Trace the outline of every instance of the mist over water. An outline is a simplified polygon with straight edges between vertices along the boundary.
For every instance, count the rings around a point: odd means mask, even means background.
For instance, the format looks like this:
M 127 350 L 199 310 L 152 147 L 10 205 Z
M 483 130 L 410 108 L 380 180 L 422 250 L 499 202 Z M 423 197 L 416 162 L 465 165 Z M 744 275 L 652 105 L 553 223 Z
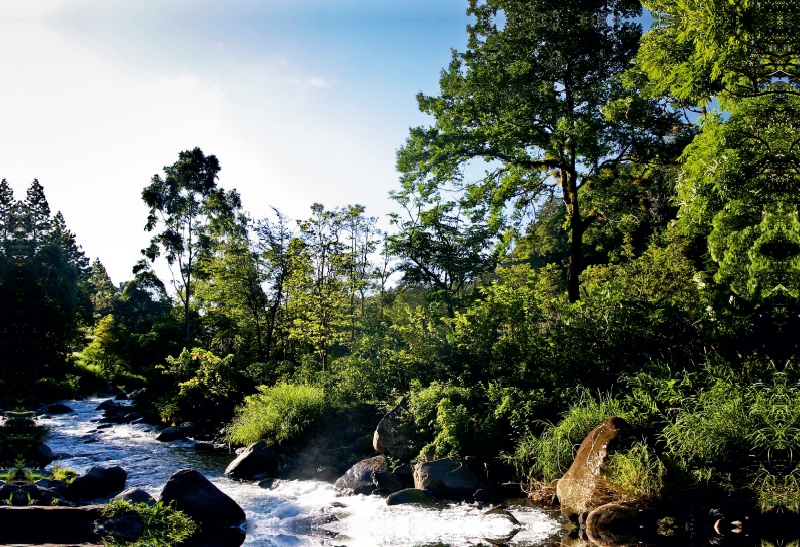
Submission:
M 239 504 L 247 514 L 247 538 L 244 545 L 254 547 L 346 546 L 351 547 L 414 547 L 432 545 L 446 545 L 454 547 L 487 546 L 487 539 L 514 537 L 505 544 L 523 547 L 540 545 L 560 529 L 560 524 L 540 507 L 510 506 L 510 512 L 521 524 L 516 525 L 503 515 L 485 515 L 486 508 L 464 503 L 425 508 L 407 505 L 387 506 L 384 498 L 373 496 L 336 497 L 332 484 L 316 481 L 278 481 L 274 489 L 264 489 L 251 482 L 232 481 L 222 475 L 231 456 L 197 453 L 190 441 L 159 442 L 155 440 L 157 429 L 145 424 L 119 425 L 97 430 L 99 424 L 91 421 L 102 416 L 95 408 L 102 398 L 67 402 L 76 412 L 40 420 L 50 428 L 51 436 L 48 444 L 60 458 L 58 464 L 83 473 L 94 465 L 123 467 L 128 473 L 127 487 L 140 487 L 157 499 L 166 481 L 176 470 L 189 467 L 197 469 Z M 312 523 L 325 515 L 332 515 L 339 519 L 320 525 Z

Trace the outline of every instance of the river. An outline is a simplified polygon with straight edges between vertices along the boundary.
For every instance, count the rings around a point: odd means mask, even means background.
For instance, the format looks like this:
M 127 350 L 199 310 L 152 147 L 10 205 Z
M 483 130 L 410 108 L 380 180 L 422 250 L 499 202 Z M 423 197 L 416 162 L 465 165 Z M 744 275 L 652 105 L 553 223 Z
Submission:
M 41 423 L 50 427 L 51 435 L 48 444 L 60 458 L 58 464 L 82 473 L 95 465 L 123 467 L 128 473 L 127 487 L 140 487 L 157 499 L 166 481 L 176 470 L 189 467 L 197 469 L 239 504 L 247 513 L 247 538 L 244 545 L 250 547 L 303 547 L 307 546 L 388 547 L 414 547 L 435 545 L 457 547 L 487 546 L 490 539 L 513 537 L 503 544 L 517 547 L 541 545 L 557 534 L 561 526 L 547 509 L 523 504 L 510 505 L 509 510 L 522 526 L 514 526 L 505 515 L 485 514 L 486 507 L 463 503 L 455 503 L 431 508 L 405 505 L 387 506 L 384 498 L 376 496 L 357 496 L 337 498 L 331 484 L 318 481 L 281 481 L 272 489 L 261 488 L 252 482 L 233 481 L 223 476 L 224 468 L 233 457 L 197 453 L 190 441 L 159 442 L 155 440 L 157 429 L 146 424 L 118 425 L 98 430 L 94 420 L 102 416 L 94 409 L 103 398 L 66 402 L 76 412 L 42 419 Z M 312 531 L 298 524 L 320 511 L 332 512 L 339 519 Z

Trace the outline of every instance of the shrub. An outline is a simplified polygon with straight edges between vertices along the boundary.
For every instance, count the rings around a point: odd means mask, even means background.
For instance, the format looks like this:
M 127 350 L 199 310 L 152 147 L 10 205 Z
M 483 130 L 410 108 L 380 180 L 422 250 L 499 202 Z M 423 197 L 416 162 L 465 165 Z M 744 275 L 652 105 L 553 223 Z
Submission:
M 312 425 L 322 416 L 326 408 L 324 393 L 322 388 L 304 385 L 279 384 L 273 387 L 261 386 L 257 388 L 260 393 L 245 397 L 245 404 L 237 409 L 235 418 L 229 427 L 227 436 L 232 443 L 244 445 L 263 440 L 269 444 L 280 444 L 297 439 L 309 430 Z

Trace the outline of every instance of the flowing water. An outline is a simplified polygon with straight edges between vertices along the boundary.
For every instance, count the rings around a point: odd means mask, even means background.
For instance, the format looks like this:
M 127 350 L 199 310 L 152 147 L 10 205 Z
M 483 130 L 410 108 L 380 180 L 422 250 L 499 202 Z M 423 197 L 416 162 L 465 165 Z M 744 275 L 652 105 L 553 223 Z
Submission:
M 101 413 L 94 410 L 102 398 L 67 402 L 77 412 L 40 420 L 51 429 L 50 447 L 60 457 L 58 464 L 82 473 L 94 465 L 123 467 L 128 473 L 127 487 L 140 487 L 157 498 L 169 477 L 177 470 L 189 467 L 197 469 L 239 504 L 247 513 L 247 538 L 244 545 L 250 547 L 360 546 L 411 547 L 441 545 L 457 547 L 486 546 L 491 539 L 506 538 L 504 544 L 517 547 L 541 545 L 559 531 L 561 525 L 544 508 L 512 504 L 508 510 L 521 523 L 515 526 L 505 515 L 485 514 L 486 508 L 464 503 L 452 504 L 429 508 L 409 505 L 387 506 L 383 498 L 376 496 L 357 496 L 337 498 L 331 484 L 317 481 L 279 481 L 273 489 L 264 489 L 251 482 L 232 481 L 223 476 L 223 470 L 232 457 L 197 453 L 190 441 L 159 442 L 155 440 L 156 428 L 143 424 L 118 426 L 97 430 L 98 423 L 90 421 L 101 417 Z M 308 526 L 309 519 L 323 512 L 335 515 L 339 519 L 320 526 Z

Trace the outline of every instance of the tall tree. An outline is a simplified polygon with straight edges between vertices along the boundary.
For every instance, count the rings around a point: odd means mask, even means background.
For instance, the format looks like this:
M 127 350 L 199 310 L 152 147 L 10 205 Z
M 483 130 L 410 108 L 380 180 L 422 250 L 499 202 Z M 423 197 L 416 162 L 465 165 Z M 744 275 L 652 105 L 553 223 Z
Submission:
M 184 307 L 184 327 L 186 338 L 190 339 L 190 306 L 193 295 L 193 285 L 196 263 L 209 248 L 208 230 L 216 224 L 228 223 L 241 204 L 239 196 L 235 190 L 227 192 L 216 186 L 220 166 L 218 160 L 214 155 L 205 156 L 200 148 L 179 152 L 179 160 L 172 165 L 164 167 L 164 177 L 154 175 L 149 186 L 143 188 L 142 199 L 150 209 L 145 229 L 149 232 L 161 228 L 152 238 L 150 246 L 142 251 L 147 259 L 154 262 L 163 252 L 173 276 L 173 283 Z
M 435 126 L 413 128 L 405 146 L 397 154 L 405 192 L 435 193 L 435 188 L 452 182 L 467 188 L 471 200 L 487 201 L 494 217 L 500 219 L 510 203 L 522 210 L 556 188 L 565 206 L 570 242 L 567 284 L 570 300 L 578 300 L 584 232 L 604 214 L 601 208 L 582 209 L 581 194 L 599 179 L 613 176 L 617 167 L 660 142 L 674 126 L 657 103 L 642 101 L 619 85 L 618 76 L 628 69 L 638 47 L 642 27 L 630 19 L 642 13 L 639 0 L 471 0 L 468 11 L 477 21 L 469 27 L 468 51 L 454 54 L 450 66 L 441 75 L 439 96 L 418 96 L 420 110 L 436 117 Z M 495 163 L 478 182 L 465 181 L 465 168 L 476 158 Z M 604 108 L 615 100 L 628 105 L 622 111 Z

